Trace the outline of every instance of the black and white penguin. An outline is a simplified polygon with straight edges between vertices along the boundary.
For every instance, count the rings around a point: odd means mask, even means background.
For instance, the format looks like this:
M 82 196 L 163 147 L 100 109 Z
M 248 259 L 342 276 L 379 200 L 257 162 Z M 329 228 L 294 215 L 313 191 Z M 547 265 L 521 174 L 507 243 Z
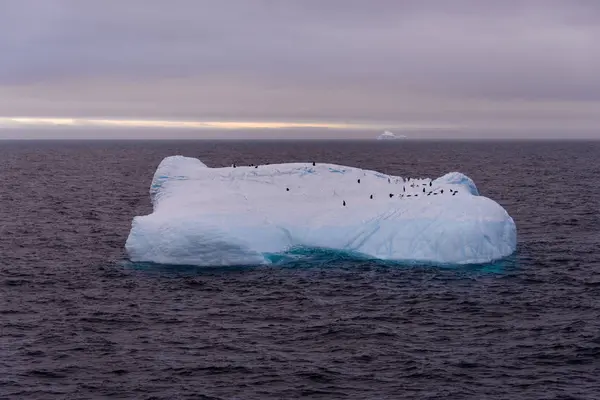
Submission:
M 442 190 L 441 188 L 441 194 L 445 193 L 444 192 L 443 188 Z
M 317 164 L 314 162 L 311 164 L 314 166 Z
M 432 185 L 432 181 L 430 181 L 429 184 L 430 188 Z
M 344 199 L 343 204 L 343 206 L 346 206 L 346 203 Z
M 422 191 L 423 191 L 424 194 L 426 192 L 424 187 Z
M 391 183 L 390 178 L 388 178 L 388 183 Z
M 360 179 L 357 180 L 358 184 L 360 184 Z
M 289 191 L 291 189 L 287 188 L 286 187 L 286 191 Z
M 403 192 L 406 192 L 406 190 L 404 186 L 403 187 Z
M 457 193 L 459 192 L 457 191 L 456 190 L 453 194 L 453 196 Z
M 371 199 L 373 199 L 373 195 L 371 193 L 370 198 Z
M 255 168 L 258 168 L 258 165 L 256 165 Z
M 392 198 L 393 196 L 392 192 L 391 194 L 390 192 L 389 197 Z
M 428 192 L 427 196 L 431 195 L 432 192 L 430 192 L 432 191 Z

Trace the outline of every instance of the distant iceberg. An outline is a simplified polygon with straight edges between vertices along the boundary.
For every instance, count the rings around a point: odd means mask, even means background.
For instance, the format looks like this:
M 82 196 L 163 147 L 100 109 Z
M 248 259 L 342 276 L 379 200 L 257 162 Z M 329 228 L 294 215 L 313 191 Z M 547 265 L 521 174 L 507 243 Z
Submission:
M 374 259 L 441 264 L 483 263 L 509 256 L 516 249 L 516 227 L 514 221 L 503 208 L 491 199 L 480 196 L 474 182 L 462 173 L 453 172 L 436 179 L 408 179 L 363 169 L 331 164 L 296 163 L 218 168 L 209 168 L 198 159 L 176 156 L 163 159 L 156 172 L 150 190 L 153 214 L 135 217 L 126 244 L 127 253 L 132 261 L 183 265 L 218 266 L 272 264 L 276 258 L 297 250 L 332 250 Z
M 392 132 L 388 131 L 384 131 L 382 134 L 377 137 L 377 140 L 400 140 L 408 138 L 406 137 L 408 136 L 402 135 L 397 135 Z

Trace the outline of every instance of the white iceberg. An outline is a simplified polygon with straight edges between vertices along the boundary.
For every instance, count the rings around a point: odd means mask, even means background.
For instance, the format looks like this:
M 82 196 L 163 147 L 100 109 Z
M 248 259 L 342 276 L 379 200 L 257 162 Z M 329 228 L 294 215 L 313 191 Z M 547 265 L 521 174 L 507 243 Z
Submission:
M 131 261 L 183 265 L 216 266 L 269 264 L 274 256 L 297 248 L 338 250 L 376 259 L 441 264 L 483 263 L 509 256 L 516 249 L 516 229 L 514 221 L 499 204 L 479 194 L 473 180 L 456 171 L 436 179 L 408 179 L 363 169 L 331 164 L 296 163 L 218 168 L 210 168 L 197 159 L 174 156 L 163 160 L 156 171 L 150 191 L 154 211 L 150 215 L 134 217 L 126 248 Z
M 388 131 L 384 131 L 382 134 L 377 137 L 377 140 L 400 140 L 408 138 L 404 135 L 398 135 L 392 132 Z

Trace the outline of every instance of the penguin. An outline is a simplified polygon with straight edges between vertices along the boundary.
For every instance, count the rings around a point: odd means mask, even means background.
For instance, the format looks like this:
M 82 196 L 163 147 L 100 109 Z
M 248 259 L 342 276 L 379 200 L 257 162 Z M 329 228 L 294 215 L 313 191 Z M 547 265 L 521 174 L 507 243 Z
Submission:
M 289 191 L 289 188 L 286 188 L 286 191 Z
M 409 194 L 405 196 L 410 197 L 413 195 Z
M 236 164 L 234 162 L 233 167 L 234 168 L 236 168 Z
M 422 191 L 423 191 L 424 194 L 426 191 L 424 187 Z
M 315 166 L 317 164 L 314 162 L 312 162 L 312 165 Z
M 432 192 L 430 192 L 432 191 L 428 192 L 427 196 L 431 195 Z
M 432 194 L 436 195 L 439 193 L 436 192 Z
M 373 199 L 373 195 L 371 193 L 370 198 L 371 199 Z
M 391 183 L 390 178 L 388 178 L 388 183 Z
M 432 185 L 432 181 L 430 181 L 429 184 L 430 188 Z
M 441 194 L 445 193 L 444 192 L 443 188 L 442 190 L 441 188 Z
M 255 167 L 257 170 L 258 166 L 258 165 L 256 165 Z
M 390 192 L 389 197 L 392 198 L 393 196 L 392 192 L 391 194 Z
M 404 186 L 403 187 L 403 192 L 406 192 L 406 190 Z
M 343 204 L 343 206 L 346 206 L 346 203 L 344 199 Z
M 358 184 L 360 184 L 360 179 L 357 180 Z
M 457 191 L 456 190 L 453 194 L 453 196 L 457 193 L 459 192 Z

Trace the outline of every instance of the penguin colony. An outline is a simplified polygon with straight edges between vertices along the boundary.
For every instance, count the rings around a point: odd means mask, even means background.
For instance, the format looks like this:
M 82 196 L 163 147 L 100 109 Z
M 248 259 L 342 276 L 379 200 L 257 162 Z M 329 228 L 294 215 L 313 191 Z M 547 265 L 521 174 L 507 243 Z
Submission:
M 427 196 L 434 195 L 443 194 L 445 190 L 441 189 L 439 192 L 431 191 L 427 192 L 425 187 L 422 188 L 422 193 L 427 193 Z M 418 194 L 405 194 L 406 190 L 406 186 L 403 186 L 403 193 L 398 196 L 399 198 L 406 197 L 418 197 Z M 409 186 L 413 188 L 417 187 L 419 185 L 414 182 L 411 183 L 410 177 L 406 182 L 411 184 Z M 457 190 L 449 189 L 452 196 L 456 195 L 458 192 Z M 390 193 L 388 198 L 393 198 L 395 194 Z M 347 205 L 345 200 L 342 201 L 342 207 Z M 235 168 L 237 167 L 237 163 L 233 163 L 231 167 Z M 250 164 L 251 167 L 258 168 L 258 165 Z M 428 184 L 429 187 L 432 187 L 432 181 L 430 180 Z M 357 183 L 359 184 L 361 183 L 361 179 L 357 179 Z M 316 166 L 316 162 L 312 162 L 312 166 Z M 373 199 L 373 194 L 370 194 L 370 199 Z M 391 184 L 390 178 L 388 178 L 388 183 Z M 427 183 L 423 183 L 422 186 L 427 186 Z M 287 187 L 286 190 L 288 192 L 291 190 Z

